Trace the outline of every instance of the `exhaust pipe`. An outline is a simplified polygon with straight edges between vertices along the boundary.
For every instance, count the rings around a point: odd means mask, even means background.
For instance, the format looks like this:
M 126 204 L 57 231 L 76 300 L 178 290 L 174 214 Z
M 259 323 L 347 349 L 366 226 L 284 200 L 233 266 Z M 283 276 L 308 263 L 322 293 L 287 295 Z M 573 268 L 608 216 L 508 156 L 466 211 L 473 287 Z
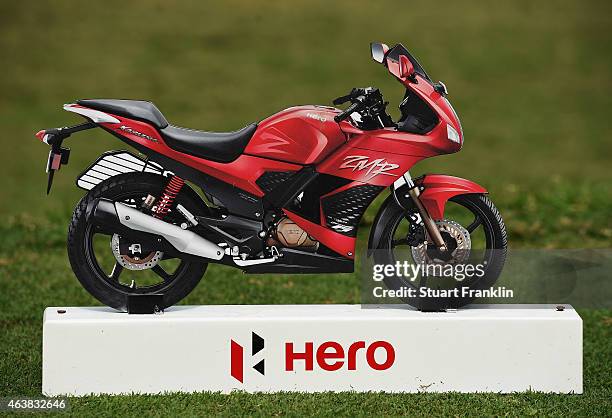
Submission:
M 117 229 L 127 229 L 161 236 L 179 252 L 214 260 L 220 260 L 225 256 L 222 248 L 194 233 L 141 212 L 120 202 L 115 202 L 105 199 L 98 199 L 88 210 L 88 218 L 91 222 Z

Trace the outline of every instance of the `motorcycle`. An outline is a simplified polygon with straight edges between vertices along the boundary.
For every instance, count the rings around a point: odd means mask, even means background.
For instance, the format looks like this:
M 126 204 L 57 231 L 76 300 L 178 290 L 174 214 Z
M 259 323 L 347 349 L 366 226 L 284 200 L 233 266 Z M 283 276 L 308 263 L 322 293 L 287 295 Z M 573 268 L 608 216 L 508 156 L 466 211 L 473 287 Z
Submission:
M 496 281 L 504 264 L 507 239 L 503 220 L 482 186 L 471 181 L 446 175 L 428 174 L 413 178 L 408 171 L 422 159 L 460 151 L 464 141 L 462 128 L 442 82 L 433 82 L 419 63 L 400 43 L 391 48 L 382 43 L 371 43 L 372 59 L 383 65 L 406 89 L 397 123 L 386 111 L 387 104 L 378 88 L 355 88 L 332 102 L 336 106 L 351 102 L 347 109 L 314 105 L 291 107 L 234 132 L 221 133 L 192 130 L 172 125 L 152 102 L 131 100 L 87 99 L 64 105 L 65 110 L 83 116 L 87 122 L 73 126 L 38 131 L 36 136 L 51 147 L 47 163 L 49 193 L 55 172 L 68 163 L 70 150 L 62 146 L 65 139 L 78 132 L 100 127 L 139 152 L 111 151 L 104 153 L 76 179 L 77 186 L 88 191 L 75 208 L 69 227 L 67 246 L 71 267 L 84 288 L 103 304 L 124 311 L 132 295 L 163 295 L 163 308 L 176 304 L 195 288 L 210 262 L 231 266 L 250 273 L 353 273 L 358 225 L 366 209 L 383 190 L 390 189 L 371 227 L 367 250 L 377 263 L 395 264 L 399 248 L 407 249 L 415 262 L 460 262 L 476 241 L 471 236 L 481 229 L 486 274 L 469 283 L 472 288 L 484 288 Z M 467 226 L 444 215 L 451 204 L 468 212 Z M 464 306 L 472 298 L 437 298 L 435 308 Z M 388 288 L 417 285 L 398 274 L 384 278 Z M 404 296 L 402 301 L 423 309 L 421 298 Z

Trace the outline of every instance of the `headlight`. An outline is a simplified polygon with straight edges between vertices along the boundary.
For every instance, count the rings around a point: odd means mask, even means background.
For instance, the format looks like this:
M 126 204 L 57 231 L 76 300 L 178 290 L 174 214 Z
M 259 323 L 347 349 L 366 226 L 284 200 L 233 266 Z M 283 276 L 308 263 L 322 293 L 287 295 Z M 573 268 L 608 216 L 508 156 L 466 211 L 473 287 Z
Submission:
M 450 141 L 460 144 L 460 137 L 457 131 L 449 124 L 447 124 L 447 136 Z
M 461 142 L 460 137 L 457 132 L 452 126 L 448 125 L 447 124 L 448 139 L 454 142 L 459 143 Z M 451 103 L 450 103 L 446 97 L 443 97 L 445 101 L 453 113 L 458 123 L 459 127 L 461 131 L 461 135 L 463 135 L 463 133 L 460 120 L 454 108 Z M 450 133 L 453 132 L 453 134 Z

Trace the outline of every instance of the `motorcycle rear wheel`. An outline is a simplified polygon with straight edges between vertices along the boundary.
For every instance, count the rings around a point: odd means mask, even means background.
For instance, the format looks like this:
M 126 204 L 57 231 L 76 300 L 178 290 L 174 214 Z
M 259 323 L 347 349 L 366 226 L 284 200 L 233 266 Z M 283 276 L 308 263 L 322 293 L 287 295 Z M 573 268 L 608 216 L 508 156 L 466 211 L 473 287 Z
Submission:
M 174 305 L 184 298 L 197 286 L 207 267 L 207 263 L 197 262 L 189 260 L 164 258 L 153 267 L 141 270 L 130 270 L 117 261 L 110 248 L 111 234 L 87 222 L 86 215 L 87 206 L 96 199 L 101 198 L 122 202 L 136 208 L 149 194 L 159 198 L 168 180 L 163 176 L 147 173 L 125 173 L 105 180 L 89 191 L 80 201 L 75 208 L 68 231 L 67 249 L 72 270 L 84 288 L 101 303 L 121 311 L 127 311 L 127 303 L 129 295 L 164 294 L 162 309 Z M 185 185 L 175 200 L 175 204 L 180 203 L 193 214 L 201 214 L 206 207 L 192 189 Z M 184 221 L 176 211 L 170 211 L 163 220 L 177 224 Z

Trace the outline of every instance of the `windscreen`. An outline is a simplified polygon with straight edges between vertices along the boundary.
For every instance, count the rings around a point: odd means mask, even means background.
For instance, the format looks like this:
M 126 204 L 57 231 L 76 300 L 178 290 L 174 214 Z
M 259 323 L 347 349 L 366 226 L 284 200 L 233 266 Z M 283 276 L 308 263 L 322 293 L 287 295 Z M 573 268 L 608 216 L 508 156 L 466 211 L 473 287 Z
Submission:
M 387 52 L 386 59 L 390 59 L 396 62 L 399 62 L 399 56 L 404 55 L 408 57 L 412 64 L 415 72 L 420 75 L 427 80 L 431 82 L 431 80 L 423 68 L 419 63 L 408 51 L 402 44 L 397 44 Z

